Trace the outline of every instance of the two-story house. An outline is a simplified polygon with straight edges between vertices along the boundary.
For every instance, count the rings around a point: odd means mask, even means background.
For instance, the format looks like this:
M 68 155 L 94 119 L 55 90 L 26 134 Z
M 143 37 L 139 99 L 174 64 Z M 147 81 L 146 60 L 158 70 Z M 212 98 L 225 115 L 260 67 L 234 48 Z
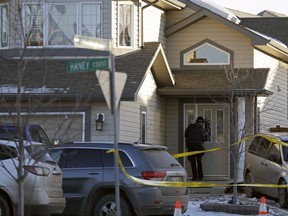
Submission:
M 287 34 L 279 29 L 287 27 L 287 17 L 269 18 L 257 17 L 257 21 L 242 17 L 238 17 L 230 11 L 209 1 L 192 0 L 82 1 L 32 1 L 0 0 L 0 31 L 0 88 L 1 102 L 0 109 L 1 121 L 9 121 L 19 112 L 22 118 L 41 125 L 48 133 L 51 139 L 57 138 L 67 141 L 114 140 L 113 117 L 107 105 L 94 72 L 67 73 L 67 61 L 109 57 L 109 53 L 104 51 L 74 48 L 73 43 L 74 35 L 81 35 L 112 40 L 116 71 L 127 73 L 128 77 L 117 111 L 117 123 L 120 141 L 148 143 L 167 145 L 171 154 L 185 152 L 184 129 L 201 114 L 207 121 L 205 126 L 209 134 L 209 140 L 205 144 L 206 149 L 221 147 L 221 150 L 205 154 L 203 160 L 204 180 L 227 179 L 233 177 L 234 159 L 245 147 L 244 143 L 237 154 L 238 145 L 229 146 L 243 137 L 262 131 L 267 131 L 276 125 L 288 126 L 287 107 L 287 65 L 288 61 Z M 102 130 L 96 129 L 95 122 L 100 115 L 104 121 Z M 185 158 L 178 158 L 190 173 L 190 167 Z M 259 29 L 258 22 L 265 22 L 267 29 Z

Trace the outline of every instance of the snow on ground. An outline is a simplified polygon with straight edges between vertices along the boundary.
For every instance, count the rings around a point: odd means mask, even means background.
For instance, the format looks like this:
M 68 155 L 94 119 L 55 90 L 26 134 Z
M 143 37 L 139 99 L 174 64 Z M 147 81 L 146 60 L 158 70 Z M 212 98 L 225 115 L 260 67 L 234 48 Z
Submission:
M 232 200 L 232 194 L 191 194 L 190 199 L 187 211 L 182 215 L 185 216 L 213 216 L 240 216 L 240 214 L 232 214 L 221 212 L 212 212 L 204 211 L 200 208 L 200 204 L 204 202 L 224 203 L 226 204 L 230 201 Z M 282 209 L 280 208 L 278 203 L 274 200 L 266 198 L 266 204 L 268 211 L 268 215 L 271 216 L 283 216 L 288 215 L 288 210 L 286 209 Z M 238 194 L 238 204 L 245 205 L 259 205 L 260 203 L 260 198 L 247 198 L 246 195 L 242 194 Z

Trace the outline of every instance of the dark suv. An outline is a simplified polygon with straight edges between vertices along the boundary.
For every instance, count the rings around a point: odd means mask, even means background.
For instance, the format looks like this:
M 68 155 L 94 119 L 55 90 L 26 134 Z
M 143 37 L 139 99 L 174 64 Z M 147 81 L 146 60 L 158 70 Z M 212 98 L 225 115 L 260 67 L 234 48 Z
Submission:
M 81 143 L 68 143 L 57 146 L 51 150 L 52 157 L 58 164 L 62 170 L 63 174 L 63 189 L 66 200 L 66 206 L 64 213 L 71 215 L 91 215 L 96 216 L 115 215 L 116 208 L 115 201 L 115 196 L 114 157 L 113 153 L 107 153 L 108 150 L 114 149 L 113 143 Z M 128 179 L 119 168 L 120 201 L 121 215 L 126 216 L 163 215 L 168 214 L 173 215 L 176 199 L 181 202 L 182 212 L 186 211 L 188 205 L 189 195 L 188 189 L 184 187 L 165 187 L 147 186 L 142 184 L 138 184 Z M 167 152 L 166 146 L 137 144 L 119 143 L 119 156 L 127 172 L 132 176 L 142 179 L 158 181 L 187 181 L 187 176 L 186 170 Z

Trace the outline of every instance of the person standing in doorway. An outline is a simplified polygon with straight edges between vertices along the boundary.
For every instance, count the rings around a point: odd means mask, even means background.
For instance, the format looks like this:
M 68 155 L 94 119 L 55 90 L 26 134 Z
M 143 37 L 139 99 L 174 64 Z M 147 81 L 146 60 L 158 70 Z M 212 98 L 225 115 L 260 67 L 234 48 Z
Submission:
M 205 122 L 204 117 L 200 116 L 196 118 L 196 123 L 191 124 L 186 128 L 185 133 L 185 138 L 186 146 L 189 152 L 194 151 L 198 151 L 205 150 L 203 146 L 203 142 L 207 141 L 207 137 L 206 132 L 203 127 Z M 202 163 L 202 156 L 205 154 L 204 153 L 193 155 L 188 156 L 188 160 L 190 161 L 193 175 L 192 180 L 202 180 L 203 176 Z

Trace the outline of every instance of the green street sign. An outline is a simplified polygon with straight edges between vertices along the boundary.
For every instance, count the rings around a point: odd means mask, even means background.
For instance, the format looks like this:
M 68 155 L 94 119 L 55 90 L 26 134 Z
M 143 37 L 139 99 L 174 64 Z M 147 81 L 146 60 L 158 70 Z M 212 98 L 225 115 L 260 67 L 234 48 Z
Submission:
M 96 59 L 85 59 L 68 61 L 66 64 L 66 69 L 67 73 L 84 72 L 94 72 L 97 70 L 109 70 L 109 58 L 98 58 Z

